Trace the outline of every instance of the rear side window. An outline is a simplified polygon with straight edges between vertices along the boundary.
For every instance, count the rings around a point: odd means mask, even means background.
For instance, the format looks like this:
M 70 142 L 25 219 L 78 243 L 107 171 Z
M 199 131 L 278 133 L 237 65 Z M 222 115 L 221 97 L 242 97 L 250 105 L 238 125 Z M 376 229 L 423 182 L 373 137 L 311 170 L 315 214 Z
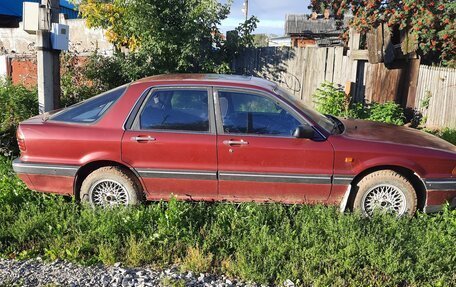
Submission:
M 110 107 L 117 101 L 127 88 L 127 85 L 124 85 L 91 98 L 69 107 L 58 113 L 51 118 L 51 120 L 57 121 L 77 123 L 92 123 L 96 121 L 101 118 Z

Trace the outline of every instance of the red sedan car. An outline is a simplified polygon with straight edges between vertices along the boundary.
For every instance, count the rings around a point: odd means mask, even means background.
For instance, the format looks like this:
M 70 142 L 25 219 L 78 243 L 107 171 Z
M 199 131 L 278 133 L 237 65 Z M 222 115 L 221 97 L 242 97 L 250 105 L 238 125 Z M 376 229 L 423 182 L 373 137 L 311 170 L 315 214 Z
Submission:
M 448 142 L 415 129 L 359 120 L 346 120 L 320 114 L 307 107 L 272 82 L 253 77 L 218 75 L 164 75 L 147 78 L 112 90 L 55 113 L 36 116 L 20 124 L 16 135 L 22 156 L 13 163 L 14 170 L 30 189 L 75 196 L 95 206 L 138 204 L 143 200 L 169 199 L 171 194 L 179 199 L 196 200 L 213 200 L 338 204 L 342 210 L 351 208 L 369 215 L 376 209 L 401 214 L 412 214 L 418 209 L 430 212 L 439 210 L 444 202 L 456 205 L 456 147 Z

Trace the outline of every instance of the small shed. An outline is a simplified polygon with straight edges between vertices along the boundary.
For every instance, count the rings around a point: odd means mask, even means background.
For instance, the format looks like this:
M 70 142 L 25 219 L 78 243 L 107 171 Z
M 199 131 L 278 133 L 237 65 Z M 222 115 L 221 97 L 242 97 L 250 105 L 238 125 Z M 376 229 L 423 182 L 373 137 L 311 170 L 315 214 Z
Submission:
M 269 38 L 268 42 L 268 46 L 271 47 L 291 47 L 291 38 L 288 36 L 282 36 L 280 37 L 275 37 Z
M 323 16 L 319 15 L 308 15 L 302 14 L 300 15 L 286 15 L 285 26 L 285 34 L 291 38 L 292 46 L 295 47 L 307 47 L 311 46 L 320 47 L 343 46 L 343 42 L 340 37 L 343 32 L 344 27 L 349 23 L 347 19 L 340 20 L 328 15 Z

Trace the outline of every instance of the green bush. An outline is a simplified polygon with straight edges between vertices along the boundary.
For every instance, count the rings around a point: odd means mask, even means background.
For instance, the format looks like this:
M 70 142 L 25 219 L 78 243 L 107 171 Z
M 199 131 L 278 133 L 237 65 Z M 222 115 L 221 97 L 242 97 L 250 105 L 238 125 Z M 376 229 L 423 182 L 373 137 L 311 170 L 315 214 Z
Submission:
M 324 114 L 328 114 L 336 116 L 344 117 L 348 117 L 349 106 L 350 104 L 350 100 L 342 89 L 341 87 L 336 87 L 333 83 L 327 82 L 323 82 L 313 95 L 315 105 L 318 111 Z
M 398 125 L 403 125 L 405 118 L 403 110 L 399 105 L 393 102 L 387 102 L 382 104 L 378 103 L 373 103 L 369 106 L 367 114 L 368 114 L 367 120 L 369 120 L 381 122 Z
M 77 53 L 62 53 L 61 60 L 61 88 L 60 107 L 66 107 L 96 95 L 110 88 L 99 84 L 99 81 L 94 81 L 88 77 L 91 60 L 80 57 Z
M 13 85 L 11 81 L 4 79 L 0 79 L 0 154 L 9 156 L 17 153 L 18 150 L 16 140 L 15 134 L 18 123 L 34 115 L 38 114 L 38 102 L 36 89 L 31 90 L 21 85 Z
M 341 87 L 337 87 L 332 83 L 324 81 L 313 95 L 315 105 L 317 110 L 322 113 L 342 117 L 363 119 L 399 125 L 403 125 L 405 118 L 403 109 L 397 104 L 393 102 L 364 104 L 364 103 L 354 103 L 351 98 L 345 94 Z
M 126 55 L 122 53 L 116 53 L 112 56 L 109 57 L 100 55 L 95 52 L 88 59 L 85 74 L 95 84 L 101 86 L 106 90 L 114 88 L 124 84 L 153 74 L 148 64 L 147 59 L 144 58 L 143 54 L 130 54 Z
M 13 175 L 10 161 L 0 157 L 0 257 L 23 259 L 40 256 L 48 260 L 64 259 L 83 264 L 89 264 L 122 262 L 131 266 L 149 264 L 156 266 L 166 266 L 179 263 L 183 269 L 190 268 L 200 271 L 222 272 L 229 275 L 264 283 L 281 284 L 288 278 L 302 286 L 454 286 L 456 265 L 455 255 L 456 211 L 446 210 L 433 216 L 420 214 L 413 218 L 397 218 L 381 214 L 368 221 L 357 214 L 341 214 L 333 207 L 271 204 L 261 204 L 193 203 L 176 201 L 153 203 L 141 207 L 99 210 L 92 210 L 62 197 L 31 192 Z

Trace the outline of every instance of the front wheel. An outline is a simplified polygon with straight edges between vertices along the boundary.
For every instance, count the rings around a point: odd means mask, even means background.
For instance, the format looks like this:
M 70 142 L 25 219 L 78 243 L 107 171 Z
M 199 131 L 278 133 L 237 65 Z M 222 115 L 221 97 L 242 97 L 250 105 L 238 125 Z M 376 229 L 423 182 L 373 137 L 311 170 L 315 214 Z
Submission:
M 82 201 L 90 203 L 94 207 L 108 207 L 132 205 L 136 205 L 141 202 L 140 191 L 132 178 L 118 167 L 109 166 L 100 168 L 94 171 L 85 178 L 81 186 L 80 195 Z
M 372 216 L 374 212 L 382 212 L 396 214 L 398 217 L 406 214 L 412 215 L 416 212 L 417 204 L 417 198 L 416 193 L 411 183 L 403 176 L 392 170 L 380 170 L 367 175 L 358 183 L 358 191 L 355 198 L 353 206 L 354 210 L 360 210 L 364 216 Z

